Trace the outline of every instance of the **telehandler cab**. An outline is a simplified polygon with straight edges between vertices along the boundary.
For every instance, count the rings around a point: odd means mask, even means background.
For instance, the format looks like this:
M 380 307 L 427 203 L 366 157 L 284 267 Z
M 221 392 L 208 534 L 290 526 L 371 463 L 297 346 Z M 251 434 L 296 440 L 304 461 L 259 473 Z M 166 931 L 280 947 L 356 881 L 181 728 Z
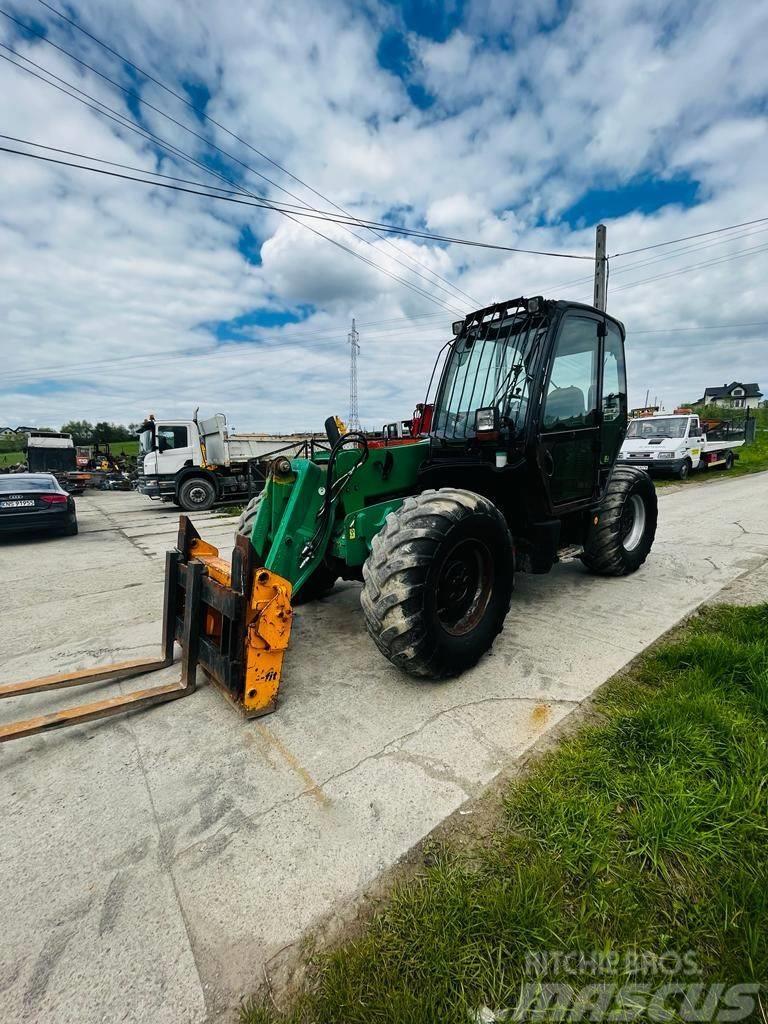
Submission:
M 155 663 L 122 663 L 0 688 L 3 697 L 105 679 L 124 678 L 171 664 L 175 640 L 183 651 L 181 682 L 120 696 L 0 728 L 0 741 L 186 695 L 194 689 L 197 664 L 248 717 L 274 711 L 294 603 L 328 594 L 338 578 L 363 580 L 361 602 L 368 631 L 381 653 L 403 671 L 424 678 L 443 679 L 469 669 L 491 646 L 509 610 L 515 571 L 546 573 L 559 559 L 579 557 L 590 572 L 608 576 L 627 575 L 642 566 L 653 543 L 657 519 L 656 489 L 644 470 L 615 464 L 628 422 L 623 327 L 618 321 L 589 305 L 540 298 L 518 298 L 479 310 L 453 325 L 453 336 L 440 353 L 427 392 L 437 380 L 428 438 L 410 443 L 371 447 L 362 433 L 342 433 L 333 417 L 326 422 L 329 448 L 306 459 L 276 459 L 263 492 L 243 511 L 231 564 L 201 538 L 182 515 L 177 548 L 168 554 L 164 622 L 164 658 Z

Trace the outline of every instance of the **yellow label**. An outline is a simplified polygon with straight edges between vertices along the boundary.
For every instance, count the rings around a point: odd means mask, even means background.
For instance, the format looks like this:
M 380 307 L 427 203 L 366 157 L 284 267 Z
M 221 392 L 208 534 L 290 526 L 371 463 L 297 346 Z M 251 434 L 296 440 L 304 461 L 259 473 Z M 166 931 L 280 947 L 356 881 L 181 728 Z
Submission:
M 693 455 L 697 455 L 700 453 L 700 449 L 691 449 L 691 454 Z
M 356 538 L 356 532 L 354 522 L 351 526 L 350 524 L 349 533 L 349 539 L 352 540 Z

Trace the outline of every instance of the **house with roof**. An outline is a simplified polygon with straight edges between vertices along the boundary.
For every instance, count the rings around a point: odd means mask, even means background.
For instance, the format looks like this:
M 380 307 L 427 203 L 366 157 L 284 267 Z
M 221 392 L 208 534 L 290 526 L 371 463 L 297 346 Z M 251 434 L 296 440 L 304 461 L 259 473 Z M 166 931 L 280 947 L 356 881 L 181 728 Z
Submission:
M 695 405 L 705 405 L 715 404 L 731 408 L 757 408 L 763 396 L 758 383 L 743 383 L 734 381 L 730 385 L 707 387 L 702 398 L 696 401 Z

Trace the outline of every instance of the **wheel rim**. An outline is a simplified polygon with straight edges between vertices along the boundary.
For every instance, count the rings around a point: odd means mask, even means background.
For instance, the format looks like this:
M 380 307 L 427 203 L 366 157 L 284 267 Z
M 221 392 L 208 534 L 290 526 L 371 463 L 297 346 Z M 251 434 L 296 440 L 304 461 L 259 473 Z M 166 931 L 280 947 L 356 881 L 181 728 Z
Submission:
M 462 636 L 474 629 L 483 616 L 489 602 L 493 588 L 494 576 L 494 565 L 488 549 L 482 542 L 475 539 L 466 539 L 456 544 L 443 561 L 436 584 L 436 609 L 438 621 L 444 630 L 453 636 Z
M 634 550 L 639 544 L 645 532 L 646 516 L 645 505 L 640 495 L 635 494 L 630 496 L 624 506 L 621 521 L 621 532 L 623 548 L 628 551 Z
M 689 471 L 689 467 L 687 463 L 684 463 L 681 470 L 681 479 L 687 479 Z
M 188 499 L 195 504 L 202 504 L 208 499 L 208 493 L 206 489 L 199 485 L 195 485 L 188 491 Z

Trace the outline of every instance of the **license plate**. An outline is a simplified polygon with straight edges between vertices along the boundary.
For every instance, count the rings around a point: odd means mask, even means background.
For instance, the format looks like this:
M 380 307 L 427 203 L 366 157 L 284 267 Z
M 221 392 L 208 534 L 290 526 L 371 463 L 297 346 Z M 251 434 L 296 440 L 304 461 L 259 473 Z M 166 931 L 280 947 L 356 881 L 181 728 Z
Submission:
M 36 501 L 32 500 L 12 500 L 10 501 L 0 501 L 0 508 L 11 508 L 34 507 Z

